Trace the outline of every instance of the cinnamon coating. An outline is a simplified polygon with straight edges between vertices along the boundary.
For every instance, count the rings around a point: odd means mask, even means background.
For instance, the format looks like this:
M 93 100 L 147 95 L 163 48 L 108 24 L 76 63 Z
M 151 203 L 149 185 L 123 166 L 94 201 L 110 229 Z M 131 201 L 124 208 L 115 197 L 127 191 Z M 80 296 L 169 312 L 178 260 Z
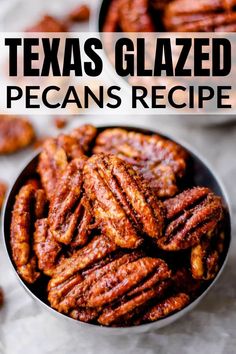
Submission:
M 147 135 L 118 128 L 115 129 L 107 129 L 98 135 L 93 152 L 96 153 L 101 153 L 114 154 L 125 161 L 129 162 L 136 169 L 141 172 L 141 173 L 152 189 L 154 189 L 159 197 L 169 197 L 175 195 L 178 190 L 178 179 L 181 179 L 185 173 L 187 165 L 187 154 L 183 148 L 173 142 L 156 135 Z
M 13 153 L 21 149 L 26 147 L 31 144 L 35 137 L 34 129 L 30 122 L 26 119 L 13 116 L 0 115 L 0 154 L 8 154 Z
M 84 166 L 84 176 L 85 180 L 84 185 L 85 190 L 88 197 L 94 205 L 94 215 L 104 234 L 111 238 L 118 246 L 126 248 L 136 248 L 141 244 L 142 240 L 139 234 L 144 233 L 151 237 L 156 238 L 161 237 L 164 220 L 162 208 L 152 192 L 147 186 L 140 176 L 133 170 L 131 166 L 113 155 L 98 154 L 91 157 Z
M 220 198 L 216 196 L 207 188 L 197 187 L 183 192 L 175 197 L 164 202 L 164 204 L 167 210 L 167 225 L 165 231 L 164 236 L 158 239 L 157 243 L 160 248 L 167 251 L 176 251 L 189 248 L 198 244 L 204 235 L 211 237 L 223 215 L 223 206 Z
M 14 262 L 17 268 L 18 273 L 22 276 L 23 279 L 29 283 L 33 283 L 37 280 L 40 275 L 37 269 L 37 261 L 34 253 L 31 246 L 33 235 L 34 223 L 37 217 L 43 217 L 44 214 L 39 214 L 39 210 L 44 211 L 43 208 L 38 208 L 36 200 L 38 191 L 32 183 L 28 183 L 20 189 L 15 202 L 12 215 L 11 226 L 11 240 L 12 254 Z

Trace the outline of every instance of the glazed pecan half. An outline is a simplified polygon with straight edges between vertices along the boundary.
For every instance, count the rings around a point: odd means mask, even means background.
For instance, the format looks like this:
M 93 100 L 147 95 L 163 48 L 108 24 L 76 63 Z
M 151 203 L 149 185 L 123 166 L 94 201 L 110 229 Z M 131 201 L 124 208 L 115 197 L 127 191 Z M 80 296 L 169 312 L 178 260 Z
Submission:
M 165 8 L 164 17 L 164 23 L 166 30 L 170 31 L 187 32 L 210 32 L 214 31 L 227 32 L 236 31 L 236 13 L 235 8 L 236 4 L 236 0 L 216 0 L 212 1 L 206 0 L 201 0 L 189 2 L 188 0 L 174 0 Z
M 13 210 L 11 224 L 11 240 L 12 256 L 18 272 L 24 280 L 30 283 L 34 283 L 40 275 L 37 269 L 37 260 L 31 246 L 31 243 L 33 239 L 34 223 L 37 218 L 42 218 L 45 204 L 46 197 L 42 198 L 43 190 L 36 189 L 37 184 L 31 181 L 21 188 L 16 198 Z M 39 207 L 39 200 L 42 203 Z
M 13 153 L 27 146 L 32 142 L 35 137 L 35 133 L 32 125 L 27 119 L 11 116 L 0 115 L 0 154 L 6 154 Z
M 221 198 L 216 196 L 208 188 L 196 187 L 185 191 L 173 198 L 166 200 L 164 203 L 167 213 L 166 217 L 167 219 L 167 225 L 165 231 L 164 236 L 158 239 L 157 243 L 160 248 L 167 251 L 176 251 L 197 245 L 201 240 L 203 236 L 211 237 L 223 215 L 223 208 Z
M 146 321 L 155 321 L 162 318 L 167 316 L 175 312 L 180 310 L 186 306 L 187 306 L 190 300 L 189 296 L 187 294 L 183 293 L 179 293 L 163 300 L 157 304 L 145 313 L 143 320 Z
M 145 234 L 151 237 L 156 238 L 162 236 L 163 222 L 163 212 L 162 207 L 152 192 L 147 186 L 145 182 L 130 165 L 113 155 L 98 154 L 91 157 L 86 163 L 84 169 L 84 187 L 87 195 L 93 205 L 95 218 L 103 233 L 105 234 L 119 246 L 126 248 L 135 248 L 141 244 L 142 240 L 140 234 Z
M 135 251 L 129 254 L 123 254 L 113 255 L 113 257 L 108 256 L 103 260 L 91 267 L 86 271 L 82 273 L 84 279 L 79 283 L 72 289 L 67 294 L 58 305 L 58 309 L 60 312 L 67 313 L 72 310 L 78 307 L 87 307 L 87 304 L 90 293 L 90 290 L 93 285 L 100 281 L 103 276 L 110 273 L 114 273 L 120 266 L 136 260 L 142 257 L 144 255 L 140 252 Z
M 108 129 L 99 134 L 96 140 L 94 149 L 93 150 L 94 153 L 111 153 L 132 164 L 134 168 L 141 172 L 141 173 L 152 189 L 154 189 L 159 197 L 169 197 L 175 195 L 178 190 L 178 180 L 184 176 L 187 165 L 187 153 L 182 147 L 171 141 L 163 138 L 157 135 L 147 135 L 131 131 L 129 132 L 123 129 L 118 128 L 114 129 Z
M 38 264 L 38 268 L 42 271 L 48 276 L 52 276 L 55 267 L 59 256 L 61 251 L 61 247 L 59 243 L 55 240 L 52 234 L 49 229 L 48 221 L 47 217 L 43 219 L 36 220 L 35 227 L 33 249 L 37 257 Z
M 65 169 L 67 165 L 71 160 L 75 158 L 80 157 L 88 151 L 96 133 L 96 128 L 90 125 L 86 125 L 80 127 L 76 129 L 69 135 L 62 134 L 55 138 L 49 138 L 44 142 L 42 151 L 39 158 L 38 171 L 40 175 L 42 184 L 46 192 L 48 199 L 50 200 L 56 188 L 57 181 L 61 176 Z
M 70 244 L 73 246 L 81 246 L 86 243 L 90 232 L 89 226 L 93 216 L 90 210 L 88 202 L 83 191 L 83 177 L 82 172 L 84 164 L 86 160 L 86 156 L 81 156 L 81 157 L 73 160 L 68 164 L 64 172 L 58 181 L 56 190 L 51 200 L 48 221 L 49 219 L 50 230 L 54 238 L 59 242 L 66 244 Z
M 206 237 L 202 239 L 200 243 L 192 248 L 191 255 L 191 269 L 193 278 L 198 279 L 209 280 L 213 279 L 216 275 L 219 269 L 220 265 L 220 257 L 223 251 L 224 247 L 225 236 L 223 232 L 219 232 L 210 239 Z

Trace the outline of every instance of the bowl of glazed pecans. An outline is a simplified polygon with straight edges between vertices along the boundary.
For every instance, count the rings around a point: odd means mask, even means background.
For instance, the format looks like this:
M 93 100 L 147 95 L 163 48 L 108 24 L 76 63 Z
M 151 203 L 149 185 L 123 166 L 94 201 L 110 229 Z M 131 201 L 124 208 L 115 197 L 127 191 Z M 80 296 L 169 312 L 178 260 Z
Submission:
M 3 218 L 3 231 L 7 253 L 20 282 L 33 297 L 53 313 L 83 327 L 113 334 L 127 333 L 127 328 L 134 333 L 144 332 L 154 328 L 160 328 L 174 321 L 196 306 L 218 279 L 226 262 L 231 236 L 229 206 L 223 187 L 210 168 L 192 149 L 156 132 L 138 128 L 114 126 L 99 127 L 84 125 L 75 129 L 70 133 L 47 139 L 40 150 L 18 176 L 7 198 Z

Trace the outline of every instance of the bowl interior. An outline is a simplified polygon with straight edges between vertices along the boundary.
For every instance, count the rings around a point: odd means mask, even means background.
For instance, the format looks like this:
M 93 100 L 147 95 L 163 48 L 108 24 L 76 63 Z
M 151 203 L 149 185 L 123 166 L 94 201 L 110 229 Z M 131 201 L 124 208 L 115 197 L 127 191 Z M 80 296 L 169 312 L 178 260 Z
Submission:
M 219 182 L 213 173 L 203 161 L 193 152 L 184 146 L 185 149 L 189 152 L 190 158 L 191 177 L 185 180 L 185 187 L 192 185 L 210 187 L 217 195 L 221 196 L 226 208 L 226 220 L 225 227 L 226 241 L 224 254 L 222 258 L 222 268 L 225 262 L 230 243 L 231 235 L 230 217 L 227 203 L 227 199 L 223 190 Z M 8 196 L 5 206 L 3 217 L 3 223 L 4 237 L 6 248 L 12 265 L 16 270 L 11 258 L 10 235 L 10 230 L 11 214 L 15 200 L 15 198 L 24 181 L 33 176 L 35 173 L 38 160 L 38 153 L 23 170 L 17 178 Z M 52 308 L 48 305 L 45 282 L 49 280 L 46 276 L 42 276 L 36 284 L 30 285 L 26 283 L 18 276 L 20 280 L 24 285 L 35 297 L 39 299 L 51 309 Z M 144 129 L 129 127 L 124 127 L 125 129 L 150 134 L 157 133 L 162 136 L 160 133 Z M 210 287 L 211 287 L 218 277 L 218 275 L 212 282 L 208 284 L 201 295 Z M 105 127 L 98 128 L 98 133 L 107 128 L 118 127 L 116 126 L 107 126 Z M 169 323 L 168 318 L 161 320 L 164 325 Z M 173 317 L 186 310 L 184 309 L 175 314 L 168 317 Z M 195 302 L 193 301 L 189 306 Z M 142 325 L 138 327 L 145 326 L 146 325 Z

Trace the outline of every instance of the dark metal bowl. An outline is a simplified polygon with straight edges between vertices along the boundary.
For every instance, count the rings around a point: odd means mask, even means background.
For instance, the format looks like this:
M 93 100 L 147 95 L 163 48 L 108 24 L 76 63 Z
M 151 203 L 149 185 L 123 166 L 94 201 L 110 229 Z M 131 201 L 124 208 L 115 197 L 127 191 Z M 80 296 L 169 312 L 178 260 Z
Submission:
M 45 279 L 40 280 L 37 284 L 30 285 L 24 282 L 17 273 L 15 266 L 12 260 L 10 242 L 10 230 L 11 214 L 15 200 L 15 198 L 24 181 L 35 173 L 39 154 L 37 152 L 21 172 L 15 181 L 6 199 L 3 215 L 3 221 L 2 225 L 3 229 L 4 241 L 7 254 L 12 267 L 19 281 L 31 296 L 48 310 L 56 315 L 62 320 L 70 321 L 81 328 L 94 333 L 107 334 L 120 334 L 139 333 L 149 331 L 149 330 L 161 328 L 175 321 L 194 308 L 214 285 L 217 281 L 225 266 L 230 245 L 231 237 L 230 208 L 226 193 L 219 179 L 205 161 L 191 148 L 177 141 L 181 145 L 189 152 L 192 175 L 191 185 L 206 186 L 213 190 L 217 195 L 221 196 L 226 208 L 226 237 L 225 252 L 223 256 L 223 261 L 220 270 L 215 278 L 204 290 L 199 297 L 182 310 L 168 317 L 155 322 L 132 327 L 122 328 L 107 328 L 96 325 L 84 323 L 70 318 L 64 315 L 59 313 L 50 307 L 47 301 L 45 290 Z M 140 128 L 122 126 L 118 126 L 130 130 L 150 134 L 157 133 L 164 136 L 158 132 Z M 116 127 L 114 126 L 105 126 L 97 128 L 99 132 L 107 128 Z M 168 138 L 175 141 L 173 138 L 167 137 Z

